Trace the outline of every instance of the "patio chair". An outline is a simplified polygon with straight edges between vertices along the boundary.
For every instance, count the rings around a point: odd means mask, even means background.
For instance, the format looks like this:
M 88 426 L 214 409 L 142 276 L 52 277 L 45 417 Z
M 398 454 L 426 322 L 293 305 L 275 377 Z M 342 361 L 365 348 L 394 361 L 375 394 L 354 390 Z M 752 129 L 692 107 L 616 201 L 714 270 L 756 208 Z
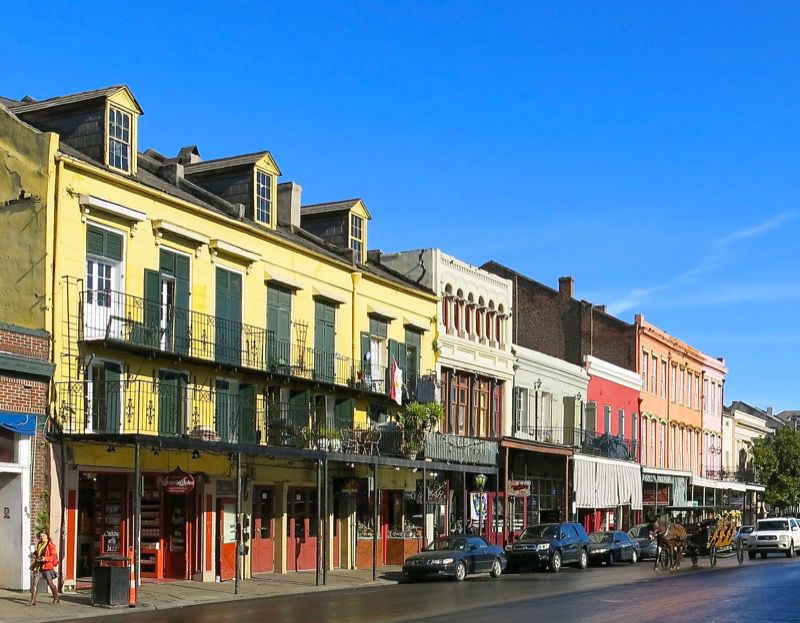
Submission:
M 377 428 L 371 428 L 364 434 L 363 445 L 364 454 L 375 455 L 380 455 L 379 444 L 381 437 L 381 430 Z
M 346 453 L 357 454 L 361 453 L 361 445 L 358 436 L 354 430 L 350 428 L 342 428 L 340 432 L 341 444 L 341 451 Z

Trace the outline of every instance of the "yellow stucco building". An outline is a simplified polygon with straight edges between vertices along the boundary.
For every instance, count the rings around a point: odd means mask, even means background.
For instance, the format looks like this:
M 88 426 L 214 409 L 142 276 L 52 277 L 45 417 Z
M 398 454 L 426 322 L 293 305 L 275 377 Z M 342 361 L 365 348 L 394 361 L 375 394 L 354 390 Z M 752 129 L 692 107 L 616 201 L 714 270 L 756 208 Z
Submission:
M 370 213 L 359 198 L 302 207 L 300 185 L 278 182 L 281 170 L 269 151 L 204 161 L 195 146 L 184 147 L 176 157 L 138 149 L 138 124 L 143 111 L 128 87 L 119 86 L 39 101 L 0 99 L 0 221 L 5 240 L 0 272 L 0 320 L 51 333 L 55 371 L 49 419 L 52 448 L 51 532 L 60 544 L 64 579 L 68 585 L 89 574 L 95 555 L 134 550 L 142 577 L 223 580 L 263 572 L 398 563 L 429 534 L 428 486 L 438 487 L 453 473 L 491 472 L 495 463 L 493 442 L 478 440 L 441 458 L 414 447 L 393 421 L 406 402 L 434 400 L 437 296 L 369 258 L 367 251 Z

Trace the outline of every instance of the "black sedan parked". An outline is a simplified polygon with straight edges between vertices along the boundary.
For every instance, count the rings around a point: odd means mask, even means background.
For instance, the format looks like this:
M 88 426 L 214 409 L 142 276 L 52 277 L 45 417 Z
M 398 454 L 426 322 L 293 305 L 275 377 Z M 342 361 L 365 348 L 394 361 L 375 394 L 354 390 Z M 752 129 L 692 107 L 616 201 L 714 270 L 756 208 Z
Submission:
M 468 574 L 488 573 L 494 578 L 500 577 L 506 565 L 506 557 L 502 548 L 488 544 L 484 537 L 463 535 L 440 538 L 434 541 L 419 553 L 406 559 L 402 568 L 404 575 L 411 581 L 430 576 L 451 577 L 457 581 L 462 581 Z
M 625 561 L 635 564 L 639 558 L 639 545 L 629 535 L 621 531 L 607 531 L 603 532 L 595 532 L 589 535 L 591 542 L 588 549 L 590 562 L 596 564 L 606 563 L 610 566 L 617 562 Z
M 657 544 L 655 539 L 651 537 L 651 530 L 648 524 L 637 524 L 627 534 L 639 544 L 640 552 L 640 560 L 651 559 L 655 559 L 657 551 Z

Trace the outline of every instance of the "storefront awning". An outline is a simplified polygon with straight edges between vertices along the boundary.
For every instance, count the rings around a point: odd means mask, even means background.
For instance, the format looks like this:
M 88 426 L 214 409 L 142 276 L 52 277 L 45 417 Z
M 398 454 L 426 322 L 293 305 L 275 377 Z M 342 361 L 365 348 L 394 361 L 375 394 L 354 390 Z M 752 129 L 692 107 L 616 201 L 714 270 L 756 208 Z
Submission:
M 16 412 L 0 411 L 0 427 L 17 434 L 26 435 L 35 435 L 37 416 L 34 414 L 29 414 Z
M 630 505 L 632 510 L 641 510 L 643 506 L 642 501 L 642 483 L 640 466 L 634 463 L 574 454 L 574 476 L 576 503 L 577 507 L 599 509 L 612 508 L 622 505 Z

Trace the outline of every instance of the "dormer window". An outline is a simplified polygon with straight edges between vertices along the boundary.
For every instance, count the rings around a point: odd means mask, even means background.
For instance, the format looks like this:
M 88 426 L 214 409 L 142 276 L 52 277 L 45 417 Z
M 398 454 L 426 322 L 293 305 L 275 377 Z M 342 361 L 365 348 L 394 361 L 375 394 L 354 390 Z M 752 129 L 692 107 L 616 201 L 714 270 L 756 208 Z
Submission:
M 131 139 L 131 115 L 112 106 L 109 107 L 108 128 L 108 162 L 109 166 L 126 172 L 130 172 Z
M 262 171 L 258 170 L 256 176 L 256 220 L 261 223 L 268 225 L 271 223 L 272 193 L 272 176 Z
M 356 252 L 356 262 L 360 264 L 363 260 L 364 234 L 364 222 L 362 218 L 354 214 L 351 214 L 350 241 L 350 248 Z

